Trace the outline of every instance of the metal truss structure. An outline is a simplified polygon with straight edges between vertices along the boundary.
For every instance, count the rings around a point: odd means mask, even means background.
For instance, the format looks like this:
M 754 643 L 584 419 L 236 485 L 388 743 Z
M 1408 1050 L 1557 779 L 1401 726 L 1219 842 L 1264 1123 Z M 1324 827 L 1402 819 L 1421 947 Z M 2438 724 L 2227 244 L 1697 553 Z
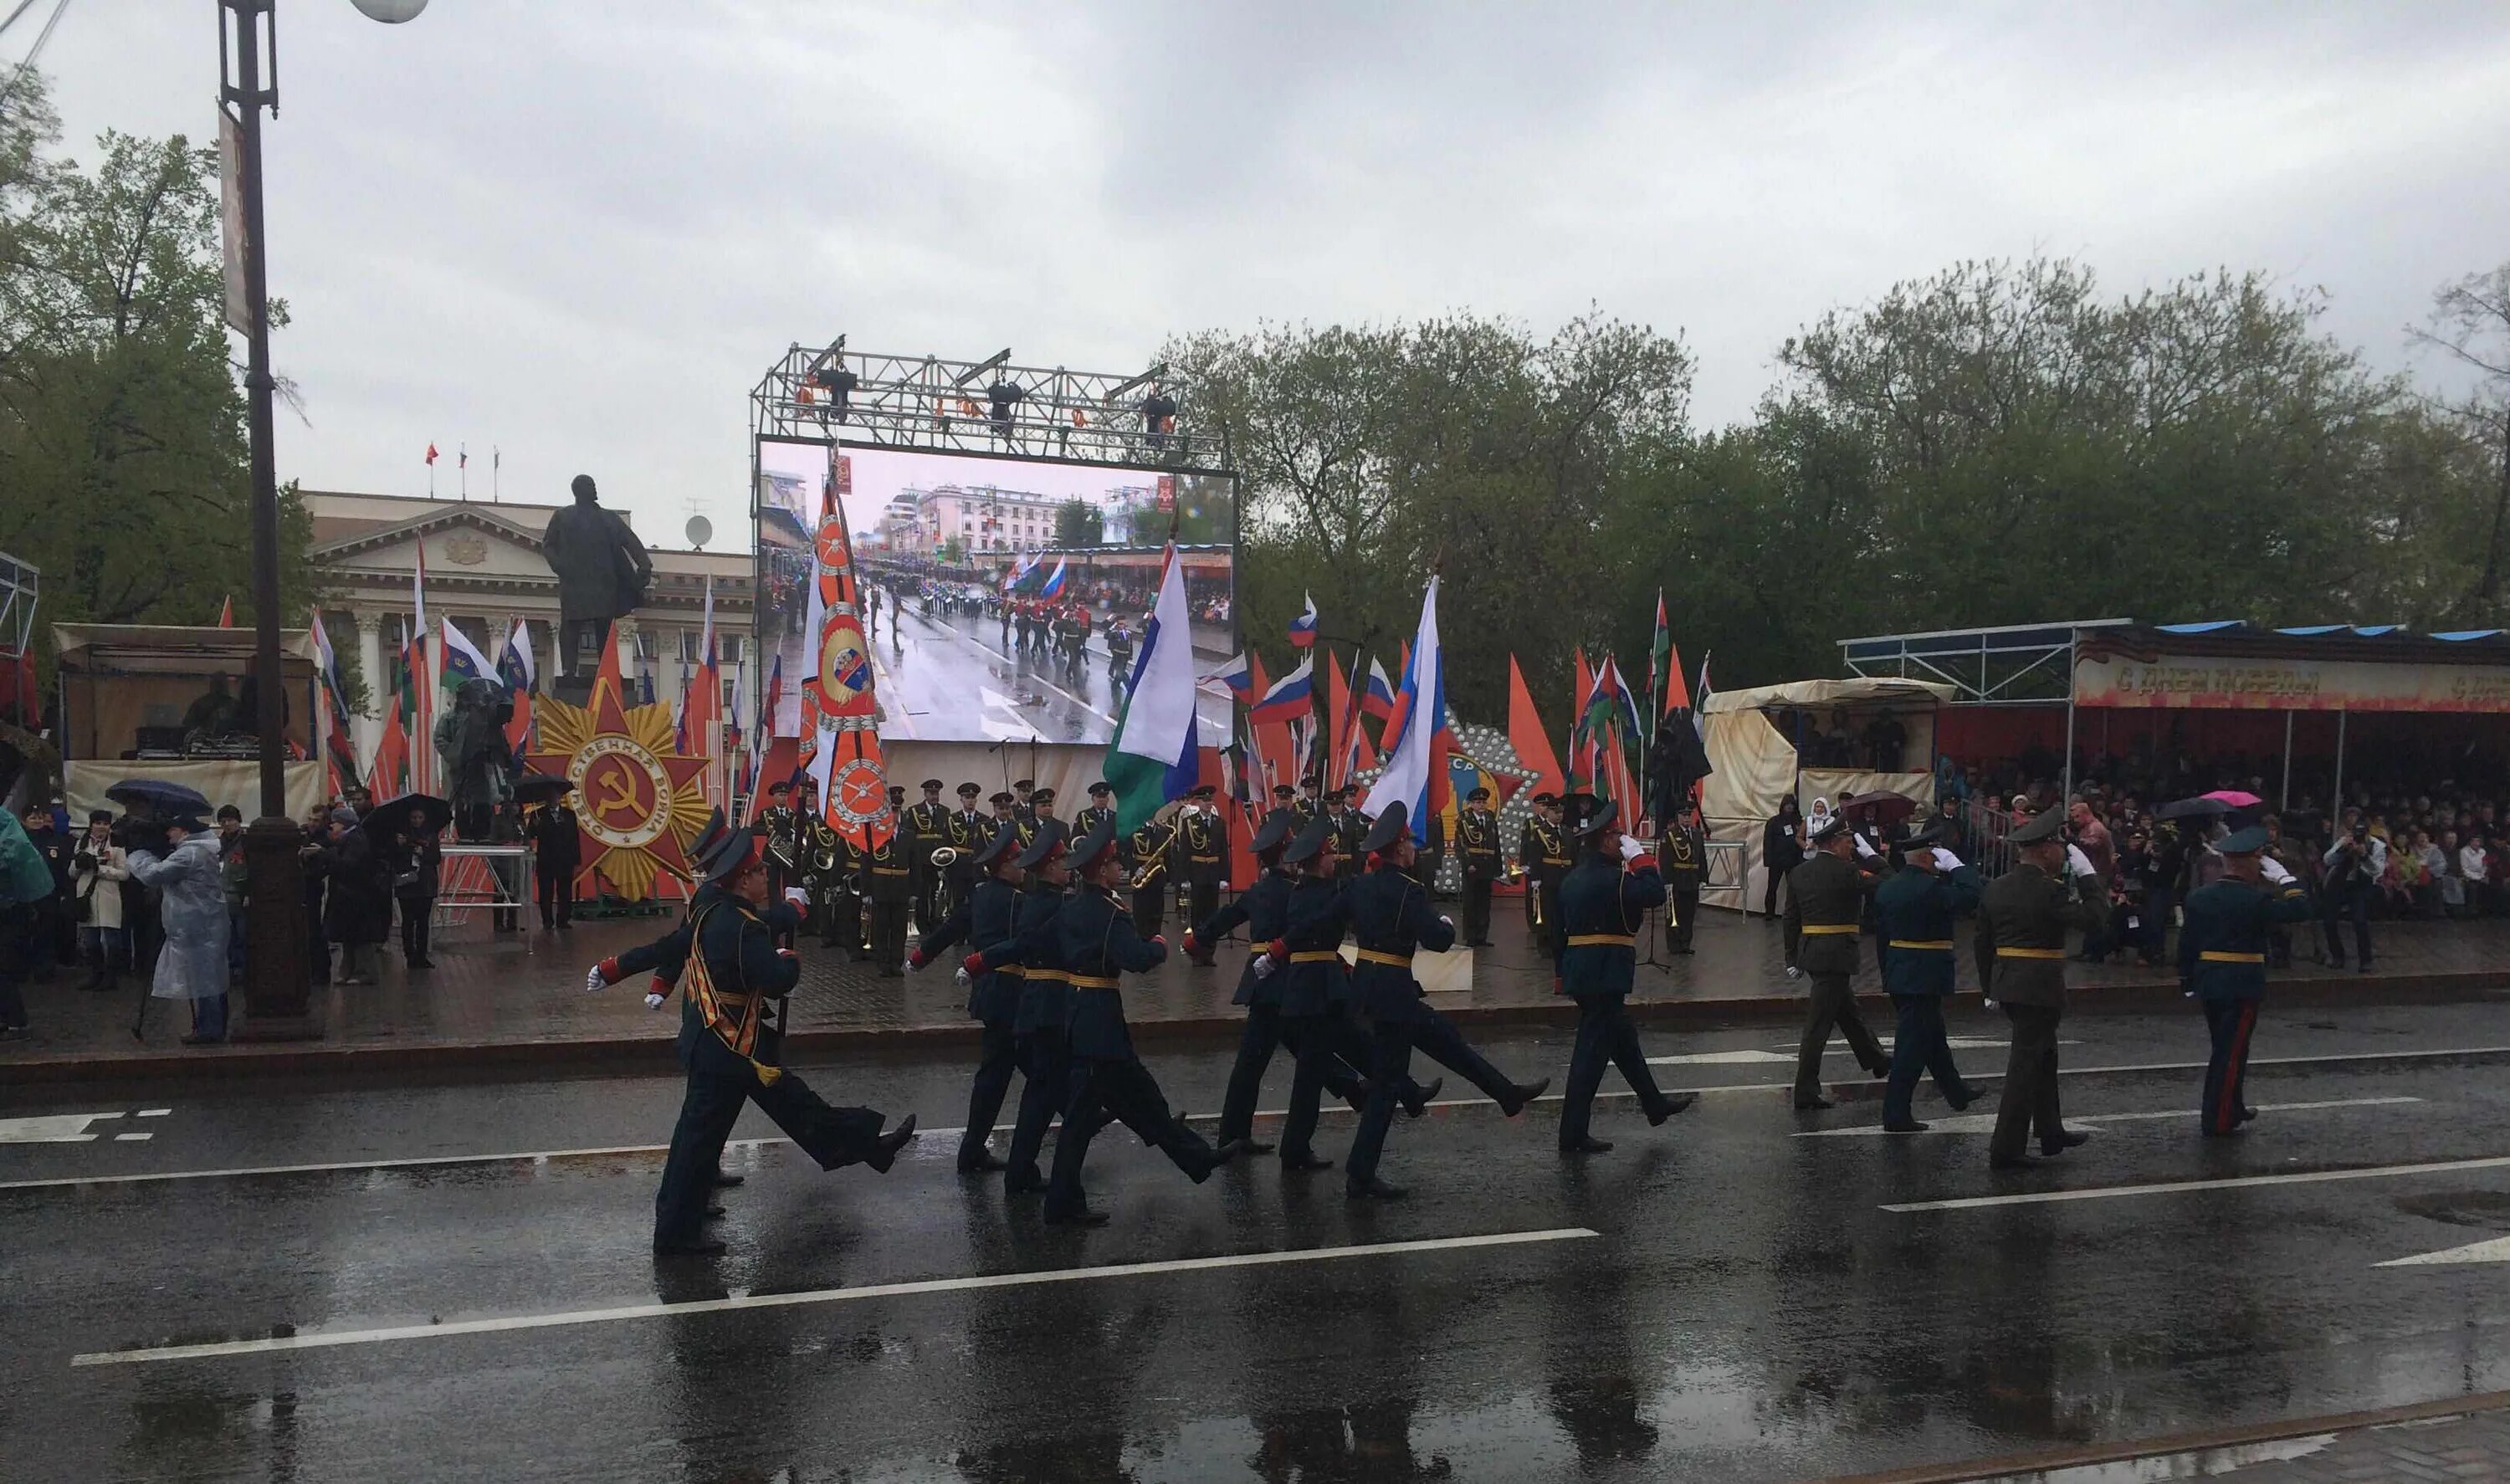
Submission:
M 2054 624 L 1945 630 L 1839 640 L 1849 672 L 1863 677 L 1935 680 L 1955 687 L 1955 704 L 2042 703 L 2071 701 L 2073 657 L 2085 632 L 2131 626 L 2130 619 L 2111 619 Z
M 751 395 L 754 436 L 824 439 L 912 449 L 1091 462 L 1202 473 L 1226 471 L 1226 449 L 1218 434 L 1195 429 L 1162 391 L 1163 364 L 1136 373 L 1094 373 L 1011 364 L 1009 350 L 976 361 L 849 352 L 842 335 L 823 351 L 793 344 L 768 370 Z M 998 385 L 1018 394 L 998 405 L 991 395 Z
M 39 598 L 39 573 L 37 568 L 5 553 L 0 553 L 0 654 L 26 655 L 32 642 Z

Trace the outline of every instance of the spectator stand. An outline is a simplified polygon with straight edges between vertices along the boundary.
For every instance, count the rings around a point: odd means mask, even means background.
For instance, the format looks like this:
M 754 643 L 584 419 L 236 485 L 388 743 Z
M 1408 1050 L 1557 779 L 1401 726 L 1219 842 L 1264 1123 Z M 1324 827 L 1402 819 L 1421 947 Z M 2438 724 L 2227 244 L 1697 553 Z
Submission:
M 1937 710 L 1955 692 L 1950 684 L 1924 679 L 1852 676 L 1712 693 L 1702 710 L 1703 742 L 1713 771 L 1704 783 L 1702 807 L 1710 835 L 1712 873 L 1702 888 L 1703 903 L 1748 911 L 1763 898 L 1762 828 L 1791 793 L 1807 814 L 1815 797 L 1832 802 L 1852 794 L 1886 792 L 1931 807 L 1936 798 L 1935 774 L 1922 763 L 1934 754 Z

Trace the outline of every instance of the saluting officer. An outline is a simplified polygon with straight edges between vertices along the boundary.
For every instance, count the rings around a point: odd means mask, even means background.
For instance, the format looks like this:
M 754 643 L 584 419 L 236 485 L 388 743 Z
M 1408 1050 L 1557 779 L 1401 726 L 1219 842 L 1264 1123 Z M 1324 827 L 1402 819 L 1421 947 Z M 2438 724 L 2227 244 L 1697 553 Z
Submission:
M 1642 842 L 1618 829 L 1613 808 L 1591 793 L 1572 793 L 1565 802 L 1568 826 L 1583 847 L 1579 860 L 1564 880 L 1559 896 L 1563 941 L 1557 961 L 1558 983 L 1579 1008 L 1578 1031 L 1568 1074 L 1558 1143 L 1562 1155 L 1610 1152 L 1614 1145 L 1589 1135 L 1591 1108 L 1608 1065 L 1618 1065 L 1653 1127 L 1695 1103 L 1696 1093 L 1665 1094 L 1656 1085 L 1624 1005 L 1634 981 L 1635 940 L 1649 909 L 1664 901 L 1666 890 L 1656 864 Z
M 1227 829 L 1212 803 L 1217 787 L 1204 783 L 1191 790 L 1189 805 L 1177 818 L 1174 856 L 1189 895 L 1186 922 L 1207 922 L 1217 911 L 1227 866 Z M 1211 943 L 1201 943 L 1198 953 L 1189 952 L 1189 961 L 1199 967 L 1212 967 Z
M 1059 821 L 1037 826 L 1037 838 L 1019 854 L 1015 865 L 1026 876 L 1008 938 L 982 945 L 962 964 L 970 976 L 995 971 L 1016 980 L 1020 989 L 1012 1028 L 1024 1085 L 1008 1158 L 1007 1191 L 1012 1195 L 1044 1190 L 1046 1181 L 1036 1162 L 1047 1126 L 1063 1108 L 1069 1085 L 1068 1021 L 1070 1009 L 1070 981 L 1061 962 L 1057 921 L 1066 901 L 1070 872 L 1064 860 L 1066 839 Z
M 1865 898 L 1875 883 L 1853 863 L 1854 840 L 1844 819 L 1834 814 L 1818 824 L 1812 837 L 1813 854 L 1788 874 L 1789 898 L 1784 920 L 1785 958 L 1789 975 L 1810 975 L 1807 1020 L 1800 1045 L 1792 1100 L 1798 1110 L 1827 1109 L 1835 1105 L 1822 1093 L 1821 1062 L 1834 1025 L 1844 1038 L 1860 1065 L 1877 1080 L 1888 1074 L 1889 1060 L 1856 1010 L 1852 987 Z
M 922 780 L 922 800 L 904 810 L 900 828 L 907 837 L 906 856 L 910 874 L 911 913 L 918 934 L 934 932 L 945 913 L 941 908 L 938 882 L 943 870 L 933 862 L 933 855 L 948 843 L 949 809 L 941 802 L 942 780 L 934 778 Z
M 1705 843 L 1695 809 L 1686 809 L 1671 821 L 1658 842 L 1661 869 L 1667 892 L 1663 931 L 1667 952 L 1686 956 L 1694 953 L 1693 942 L 1705 867 Z
M 1465 947 L 1488 947 L 1493 886 L 1501 871 L 1500 827 L 1496 815 L 1489 809 L 1490 788 L 1477 786 L 1467 792 L 1465 808 L 1459 813 L 1457 831 L 1463 877 L 1462 929 Z
M 1110 828 L 1115 826 L 1116 812 L 1113 806 L 1113 789 L 1111 783 L 1101 780 L 1090 784 L 1086 791 L 1090 803 L 1076 815 L 1072 829 L 1076 836 L 1085 836 L 1094 832 L 1103 824 Z
M 1958 1114 L 1976 1097 L 1955 1065 L 1945 1025 L 1944 1005 L 1956 988 L 1955 932 L 1958 915 L 1976 907 L 1981 891 L 1978 875 L 1942 847 L 1950 831 L 1939 821 L 1900 842 L 1904 867 L 1876 888 L 1875 906 L 1884 949 L 1882 980 L 1898 1013 L 1882 1111 L 1885 1132 L 1921 1133 L 1928 1125 L 1914 1119 L 1911 1106 L 1920 1076 L 1930 1073 L 1947 1104 Z
M 1083 885 L 1059 914 L 1061 955 L 1071 979 L 1070 1087 L 1043 1213 L 1047 1223 L 1103 1226 L 1106 1216 L 1087 1207 L 1081 1173 L 1092 1136 L 1108 1122 L 1119 1121 L 1163 1153 L 1198 1185 L 1240 1152 L 1241 1144 L 1224 1137 L 1215 1149 L 1173 1113 L 1154 1078 L 1135 1053 L 1122 1008 L 1120 975 L 1149 971 L 1166 959 L 1164 939 L 1140 937 L 1116 894 L 1122 881 L 1112 821 L 1073 847 L 1074 865 Z
M 1334 896 L 1303 917 L 1294 911 L 1292 932 L 1338 943 L 1346 926 L 1357 942 L 1357 962 L 1351 971 L 1351 994 L 1372 1027 L 1371 1088 L 1347 1163 L 1347 1192 L 1351 1198 L 1401 1199 L 1404 1190 L 1377 1179 L 1377 1168 L 1393 1112 L 1407 1079 L 1415 1047 L 1469 1080 L 1513 1119 L 1548 1084 L 1548 1078 L 1528 1085 L 1514 1084 L 1470 1046 L 1443 1014 L 1426 1004 L 1410 965 L 1417 949 L 1443 952 L 1456 941 L 1453 924 L 1431 913 L 1425 892 L 1407 872 L 1415 859 L 1405 804 L 1390 803 L 1360 845 L 1374 856 L 1375 868 L 1348 882 Z
M 790 905 L 769 897 L 770 874 L 749 833 L 728 827 L 718 813 L 699 838 L 697 853 L 705 878 L 691 905 L 693 950 L 686 963 L 684 988 L 692 1000 L 701 1033 L 692 1038 L 684 1099 L 656 1199 L 654 1249 L 661 1254 L 709 1255 L 725 1249 L 702 1231 L 710 1193 L 717 1182 L 720 1154 L 745 1101 L 754 1103 L 825 1170 L 859 1161 L 885 1173 L 915 1129 L 913 1115 L 884 1134 L 885 1116 L 870 1108 L 832 1108 L 781 1064 L 782 1005 L 799 977 L 799 960 L 774 942 L 798 925 Z
M 2253 826 L 2227 835 L 2217 847 L 2225 860 L 2225 875 L 2187 896 L 2179 958 L 2181 985 L 2200 1001 L 2212 1039 L 2200 1111 L 2200 1129 L 2205 1136 L 2230 1136 L 2257 1114 L 2244 1103 L 2245 1074 L 2256 1020 L 2265 987 L 2265 956 L 2279 926 L 2310 921 L 2314 911 L 2303 890 L 2281 865 L 2263 855 L 2269 842 L 2265 828 Z
M 1247 1008 L 1247 1016 L 1228 1085 L 1216 1137 L 1222 1142 L 1241 1141 L 1252 1155 L 1272 1154 L 1274 1145 L 1252 1139 L 1251 1123 L 1265 1071 L 1283 1039 L 1280 1011 L 1281 980 L 1262 951 L 1249 953 L 1231 1003 Z M 1190 960 L 1206 956 L 1206 947 L 1243 924 L 1252 945 L 1268 945 L 1285 934 L 1296 874 L 1281 867 L 1280 856 L 1289 839 L 1295 817 L 1286 811 L 1274 811 L 1264 819 L 1251 843 L 1261 870 L 1250 888 L 1203 921 L 1185 930 L 1184 948 Z
M 986 1145 L 1018 1064 L 1015 1021 L 1022 979 L 990 967 L 978 974 L 959 970 L 969 988 L 968 1013 L 982 1026 L 978 1063 L 970 1090 L 969 1112 L 956 1165 L 962 1174 L 1004 1170 L 1007 1163 L 993 1157 Z M 948 918 L 921 937 L 908 965 L 919 972 L 954 943 L 997 943 L 1011 936 L 1018 900 L 1016 839 L 1005 830 L 980 848 L 972 862 L 984 875 L 971 892 L 962 896 Z
M 1992 1169 L 2025 1168 L 2034 1162 L 2024 1151 L 2025 1138 L 2035 1130 L 2043 1154 L 2055 1155 L 2088 1140 L 2088 1133 L 2064 1128 L 2060 1103 L 2057 1033 L 2066 1006 L 2066 931 L 2097 932 L 2106 922 L 2110 905 L 2106 889 L 2086 866 L 2069 882 L 2069 849 L 2063 837 L 2065 814 L 2052 808 L 2012 830 L 2007 839 L 2017 848 L 2019 863 L 1983 889 L 1978 911 L 1977 961 L 1985 996 L 2000 1006 L 2014 1029 L 1990 1153 Z

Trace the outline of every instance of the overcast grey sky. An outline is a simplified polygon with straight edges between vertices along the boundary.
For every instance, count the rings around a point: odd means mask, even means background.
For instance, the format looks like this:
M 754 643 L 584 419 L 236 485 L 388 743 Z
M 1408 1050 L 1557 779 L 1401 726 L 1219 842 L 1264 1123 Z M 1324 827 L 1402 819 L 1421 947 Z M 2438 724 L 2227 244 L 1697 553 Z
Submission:
M 439 0 L 406 26 L 368 22 L 344 0 L 280 0 L 282 116 L 268 129 L 271 285 L 294 310 L 274 356 L 302 389 L 311 426 L 282 415 L 280 472 L 312 487 L 424 493 L 423 449 L 472 450 L 475 498 L 496 444 L 508 497 L 557 501 L 572 474 L 589 470 L 649 536 L 674 540 L 694 500 L 728 533 L 745 529 L 746 391 L 783 346 L 849 333 L 856 348 L 1132 369 L 1172 330 L 1413 317 L 1464 307 L 1547 328 L 1587 306 L 1684 334 L 1699 359 L 1694 420 L 1740 419 L 1768 383 L 1774 346 L 1807 318 L 1969 255 L 2077 254 L 2116 292 L 2193 270 L 2257 267 L 2333 294 L 2332 330 L 2394 366 L 2436 284 L 2510 255 L 2510 5 L 1801 6 L 1265 4 L 847 4 L 778 0 Z M 102 128 L 211 137 L 217 52 L 211 0 L 75 0 L 44 57 L 73 154 Z M 22 57 L 43 8 L 0 39 L 0 57 Z

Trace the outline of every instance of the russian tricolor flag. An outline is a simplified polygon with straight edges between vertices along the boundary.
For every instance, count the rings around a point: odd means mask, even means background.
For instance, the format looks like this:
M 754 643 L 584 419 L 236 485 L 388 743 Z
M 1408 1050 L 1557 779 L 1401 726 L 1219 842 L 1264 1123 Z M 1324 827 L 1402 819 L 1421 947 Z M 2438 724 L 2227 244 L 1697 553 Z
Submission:
M 1285 722 L 1311 714 L 1312 710 L 1312 657 L 1274 684 L 1249 709 L 1249 720 L 1256 724 Z
M 1394 711 L 1394 691 L 1381 664 L 1372 656 L 1359 704 L 1363 713 L 1382 722 L 1390 720 Z
M 1049 599 L 1058 597 L 1063 590 L 1066 579 L 1066 562 L 1059 558 L 1056 567 L 1042 587 L 1040 595 Z
M 1305 594 L 1305 611 L 1291 622 L 1288 631 L 1288 641 L 1294 648 L 1307 649 L 1313 644 L 1317 635 L 1319 618 L 1312 594 Z
M 1439 643 L 1435 606 L 1439 580 L 1433 575 L 1426 588 L 1419 628 L 1405 675 L 1387 763 L 1362 806 L 1363 813 L 1374 817 L 1398 800 L 1406 806 L 1409 828 L 1416 839 L 1426 839 L 1427 818 L 1443 809 L 1452 791 L 1448 762 L 1455 741 L 1447 723 L 1442 652 Z
M 1242 702 L 1250 702 L 1253 694 L 1253 681 L 1250 662 L 1246 653 L 1242 652 L 1203 677 L 1201 684 L 1206 688 L 1216 682 L 1230 695 Z

